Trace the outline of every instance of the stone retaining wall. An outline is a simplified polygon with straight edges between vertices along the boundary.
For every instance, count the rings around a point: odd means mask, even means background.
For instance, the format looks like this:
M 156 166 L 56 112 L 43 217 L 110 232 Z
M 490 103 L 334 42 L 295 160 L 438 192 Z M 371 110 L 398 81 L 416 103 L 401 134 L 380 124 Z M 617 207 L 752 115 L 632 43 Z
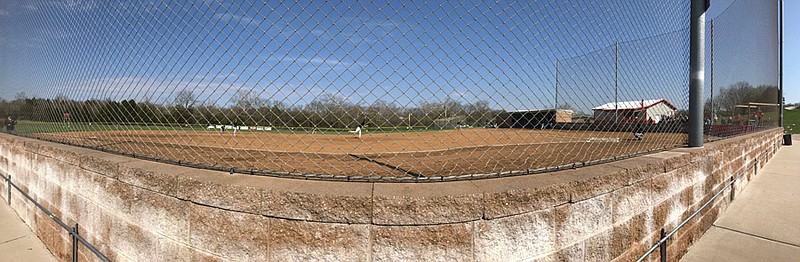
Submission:
M 314 181 L 254 176 L 188 168 L 130 158 L 92 150 L 1 134 L 0 139 L 0 175 L 12 175 L 12 180 L 66 223 L 80 223 L 80 233 L 111 259 L 117 261 L 206 261 L 210 260 L 257 261 L 399 261 L 403 260 L 480 261 L 536 260 L 541 261 L 630 261 L 640 257 L 658 238 L 661 227 L 672 229 L 735 176 L 751 166 L 762 166 L 781 145 L 781 129 L 772 130 L 710 143 L 701 149 L 678 149 L 595 166 L 545 174 L 482 180 L 433 183 L 370 183 Z M 63 260 L 70 258 L 71 243 L 68 234 L 16 192 L 12 197 L 12 207 L 53 253 Z M 681 230 L 669 243 L 670 257 L 675 260 L 706 230 L 731 200 L 729 191 Z M 743 189 L 757 169 L 751 169 L 736 185 L 734 191 Z M 82 247 L 81 261 L 95 257 Z M 6 183 L 0 183 L 1 192 L 6 192 Z

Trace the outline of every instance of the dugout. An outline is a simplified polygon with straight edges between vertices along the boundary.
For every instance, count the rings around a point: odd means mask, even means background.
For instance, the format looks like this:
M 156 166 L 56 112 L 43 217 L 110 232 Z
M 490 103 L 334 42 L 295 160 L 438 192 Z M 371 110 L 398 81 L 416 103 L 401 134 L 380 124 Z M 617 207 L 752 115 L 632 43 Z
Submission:
M 572 116 L 575 111 L 560 109 L 547 109 L 543 110 L 520 110 L 509 112 L 504 112 L 497 115 L 495 122 L 499 128 L 520 128 L 535 129 L 552 128 L 557 123 L 568 123 L 572 122 Z

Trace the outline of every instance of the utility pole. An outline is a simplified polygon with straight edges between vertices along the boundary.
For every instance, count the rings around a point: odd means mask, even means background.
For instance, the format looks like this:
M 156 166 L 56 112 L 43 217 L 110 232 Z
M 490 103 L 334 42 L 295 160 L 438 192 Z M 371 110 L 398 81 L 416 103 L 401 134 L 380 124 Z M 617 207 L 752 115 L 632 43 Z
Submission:
M 709 0 L 691 0 L 690 23 L 690 72 L 689 89 L 688 144 L 689 147 L 703 147 L 704 143 L 703 108 L 704 61 L 705 13 L 709 5 Z

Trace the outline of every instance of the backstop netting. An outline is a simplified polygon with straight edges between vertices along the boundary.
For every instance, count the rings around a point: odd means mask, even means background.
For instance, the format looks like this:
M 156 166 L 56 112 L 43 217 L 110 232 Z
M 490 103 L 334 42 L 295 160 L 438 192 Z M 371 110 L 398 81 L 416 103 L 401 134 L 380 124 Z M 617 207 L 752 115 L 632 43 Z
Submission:
M 0 111 L 14 134 L 165 162 L 250 174 L 361 181 L 428 181 L 516 175 L 578 167 L 685 145 L 689 70 L 689 0 L 636 1 L 446 1 L 442 2 L 192 1 L 31 1 L 0 2 Z M 720 68 L 714 71 L 714 92 L 708 91 L 708 138 L 715 139 L 775 126 L 776 98 L 772 55 L 776 47 L 775 33 L 749 34 L 776 28 L 776 5 L 737 0 L 710 9 L 709 20 L 715 21 L 713 63 Z M 753 93 L 763 91 L 757 96 L 734 99 L 740 92 Z M 749 32 L 738 32 L 739 24 L 753 25 Z M 740 64 L 760 60 L 757 69 Z M 740 58 L 741 49 L 751 50 L 750 56 Z

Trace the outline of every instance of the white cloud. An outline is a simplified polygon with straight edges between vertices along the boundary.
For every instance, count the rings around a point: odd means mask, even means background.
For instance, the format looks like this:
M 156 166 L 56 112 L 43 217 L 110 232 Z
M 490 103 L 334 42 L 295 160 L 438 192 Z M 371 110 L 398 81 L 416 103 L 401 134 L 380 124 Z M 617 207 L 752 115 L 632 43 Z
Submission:
M 244 15 L 238 15 L 227 13 L 223 13 L 219 14 L 215 14 L 214 16 L 218 19 L 219 19 L 228 23 L 238 23 L 243 26 L 246 26 L 251 24 L 255 22 L 255 20 L 251 17 Z
M 203 4 L 207 6 L 218 5 L 222 5 L 223 3 L 222 1 L 218 0 L 202 0 Z
M 320 66 L 324 66 L 333 69 L 344 69 L 350 67 L 354 65 L 361 66 L 363 65 L 363 63 L 355 62 L 348 62 L 336 59 L 329 58 L 325 58 L 318 56 L 310 58 L 300 57 L 285 56 L 280 58 L 270 58 L 270 60 L 277 61 L 283 63 L 289 63 L 294 64 L 298 66 L 305 66 L 309 64 Z
M 63 29 L 46 28 L 46 29 L 41 30 L 41 33 L 43 37 L 49 41 L 56 40 L 71 38 L 75 36 L 75 34 L 69 32 Z
M 58 0 L 54 1 L 44 2 L 44 4 L 51 7 L 69 11 L 88 11 L 93 10 L 97 7 L 97 3 L 93 0 Z M 37 6 L 29 5 L 26 7 L 30 10 L 37 10 L 38 8 Z M 31 8 L 27 7 L 30 6 Z

